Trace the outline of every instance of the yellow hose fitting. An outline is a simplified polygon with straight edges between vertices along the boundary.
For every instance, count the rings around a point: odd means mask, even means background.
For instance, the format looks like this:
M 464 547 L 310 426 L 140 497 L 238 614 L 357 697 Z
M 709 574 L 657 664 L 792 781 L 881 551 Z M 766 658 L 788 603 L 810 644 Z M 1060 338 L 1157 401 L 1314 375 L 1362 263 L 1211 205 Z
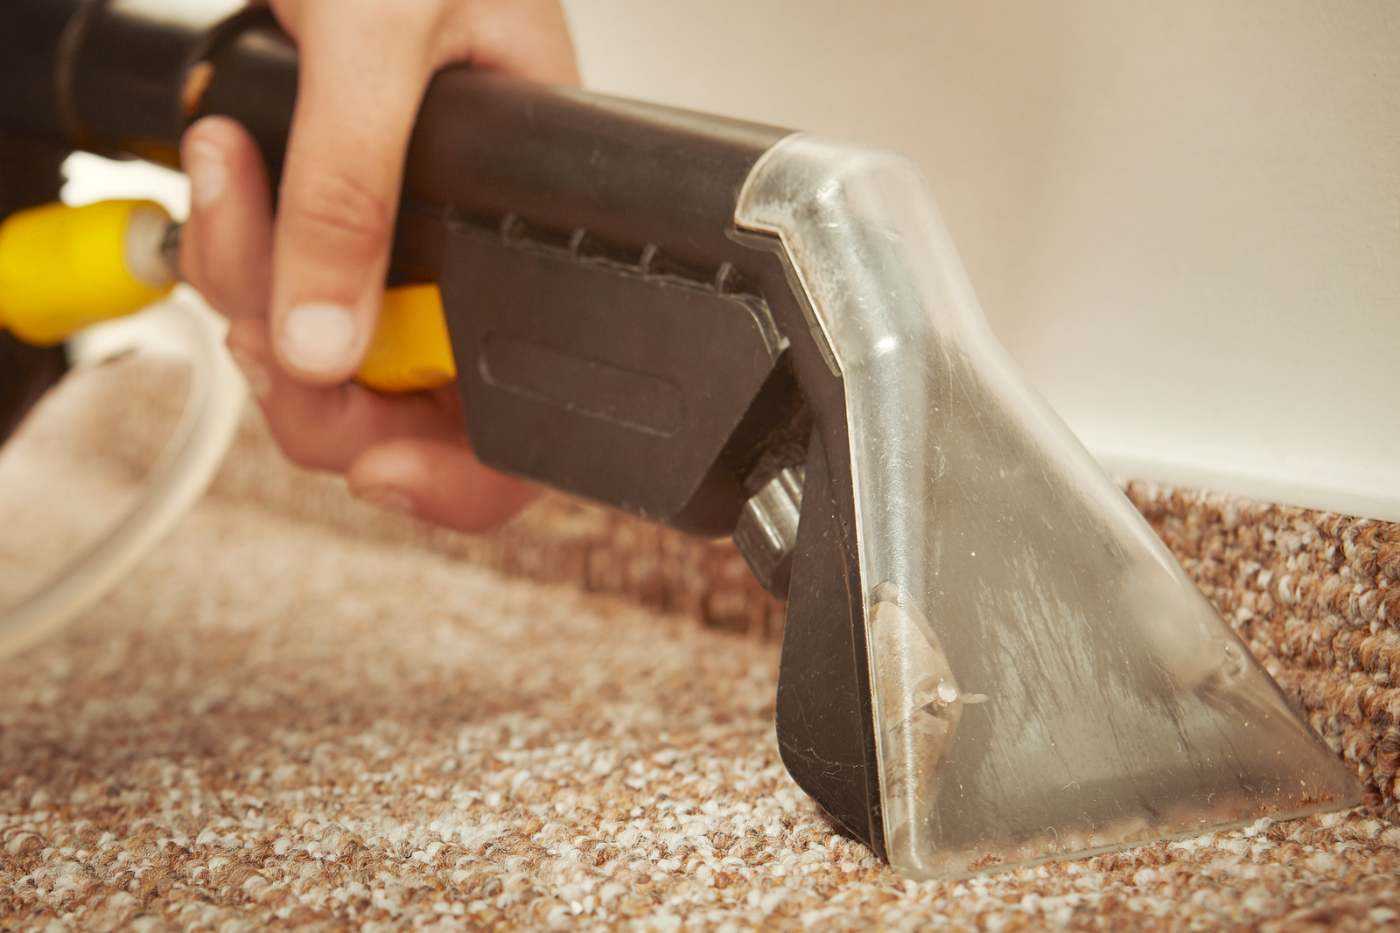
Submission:
M 85 327 L 135 312 L 167 296 L 176 280 L 160 259 L 160 244 L 171 218 L 159 204 L 145 200 L 104 201 L 79 208 L 53 204 L 15 213 L 0 223 L 0 326 L 27 343 L 46 346 L 59 343 Z

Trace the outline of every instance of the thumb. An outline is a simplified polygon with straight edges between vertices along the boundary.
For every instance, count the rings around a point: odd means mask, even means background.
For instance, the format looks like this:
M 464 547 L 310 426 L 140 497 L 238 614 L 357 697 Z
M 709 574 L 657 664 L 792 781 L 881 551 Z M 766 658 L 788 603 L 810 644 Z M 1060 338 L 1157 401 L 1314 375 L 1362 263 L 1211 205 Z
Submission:
M 350 15 L 301 24 L 301 66 L 297 102 L 286 157 L 274 243 L 271 323 L 277 357 L 284 368 L 305 382 L 324 385 L 344 381 L 357 369 L 373 334 L 386 274 L 407 145 L 418 106 L 432 71 L 425 36 L 403 28 L 387 32 Z

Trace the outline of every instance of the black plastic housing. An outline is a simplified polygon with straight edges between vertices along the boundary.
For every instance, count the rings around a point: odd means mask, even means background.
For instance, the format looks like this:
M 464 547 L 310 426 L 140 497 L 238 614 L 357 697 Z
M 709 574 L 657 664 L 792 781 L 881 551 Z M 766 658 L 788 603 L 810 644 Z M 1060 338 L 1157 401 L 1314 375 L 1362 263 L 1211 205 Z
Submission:
M 63 347 L 41 348 L 27 346 L 0 330 L 0 443 L 5 442 L 40 398 L 59 381 L 67 370 L 66 356 Z M 10 138 L 0 135 L 0 220 L 13 211 L 50 201 L 57 195 L 61 184 L 60 167 L 67 151 L 42 142 Z
M 812 335 L 805 300 L 777 240 L 734 229 L 740 190 L 758 161 L 788 134 L 787 130 L 517 81 L 456 67 L 439 74 L 426 94 L 409 150 L 390 277 L 440 283 L 455 349 L 467 432 L 483 462 L 693 533 L 729 535 L 749 494 L 774 471 L 801 464 L 806 473 L 777 700 L 778 742 L 787 769 L 838 823 L 883 856 L 884 844 L 843 386 Z M 204 114 L 227 114 L 251 129 L 275 175 L 282 163 L 297 85 L 297 51 L 264 10 L 196 25 L 145 0 L 9 0 L 0 14 L 0 35 L 15 22 L 35 31 L 18 42 L 41 51 L 0 60 L 0 87 L 56 81 L 54 89 L 0 111 L 0 131 L 24 131 L 107 154 L 135 154 L 173 164 L 182 128 Z M 69 10 L 66 26 L 50 13 Z

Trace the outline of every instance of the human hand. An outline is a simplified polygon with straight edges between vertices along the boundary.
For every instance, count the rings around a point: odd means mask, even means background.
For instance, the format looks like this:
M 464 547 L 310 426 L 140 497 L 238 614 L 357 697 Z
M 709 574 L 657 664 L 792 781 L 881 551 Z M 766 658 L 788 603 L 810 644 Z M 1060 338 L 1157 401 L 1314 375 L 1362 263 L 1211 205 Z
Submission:
M 480 531 L 505 521 L 533 497 L 533 487 L 485 468 L 470 452 L 453 389 L 390 398 L 350 382 L 372 337 L 384 286 L 408 140 L 421 97 L 435 70 L 456 61 L 552 84 L 577 84 L 578 75 L 566 23 L 556 0 L 268 0 L 275 15 L 299 46 L 299 87 L 276 216 L 261 155 L 246 130 L 226 117 L 206 117 L 186 131 L 181 155 L 192 184 L 192 208 L 180 249 L 183 275 L 230 320 L 229 344 L 281 448 L 291 460 L 306 467 L 344 473 L 352 491 L 363 499 L 461 530 Z

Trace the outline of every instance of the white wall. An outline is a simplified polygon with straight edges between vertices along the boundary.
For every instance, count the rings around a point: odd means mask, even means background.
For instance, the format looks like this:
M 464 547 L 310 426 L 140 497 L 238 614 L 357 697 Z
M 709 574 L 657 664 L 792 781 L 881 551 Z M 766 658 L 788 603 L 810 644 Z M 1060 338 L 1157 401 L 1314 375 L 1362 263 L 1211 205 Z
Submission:
M 588 84 L 597 89 L 800 127 L 898 149 L 921 160 L 993 326 L 1037 384 L 1098 455 L 1115 471 L 1400 520 L 1400 3 L 1395 0 L 1064 0 L 876 0 L 573 0 L 567 3 Z

